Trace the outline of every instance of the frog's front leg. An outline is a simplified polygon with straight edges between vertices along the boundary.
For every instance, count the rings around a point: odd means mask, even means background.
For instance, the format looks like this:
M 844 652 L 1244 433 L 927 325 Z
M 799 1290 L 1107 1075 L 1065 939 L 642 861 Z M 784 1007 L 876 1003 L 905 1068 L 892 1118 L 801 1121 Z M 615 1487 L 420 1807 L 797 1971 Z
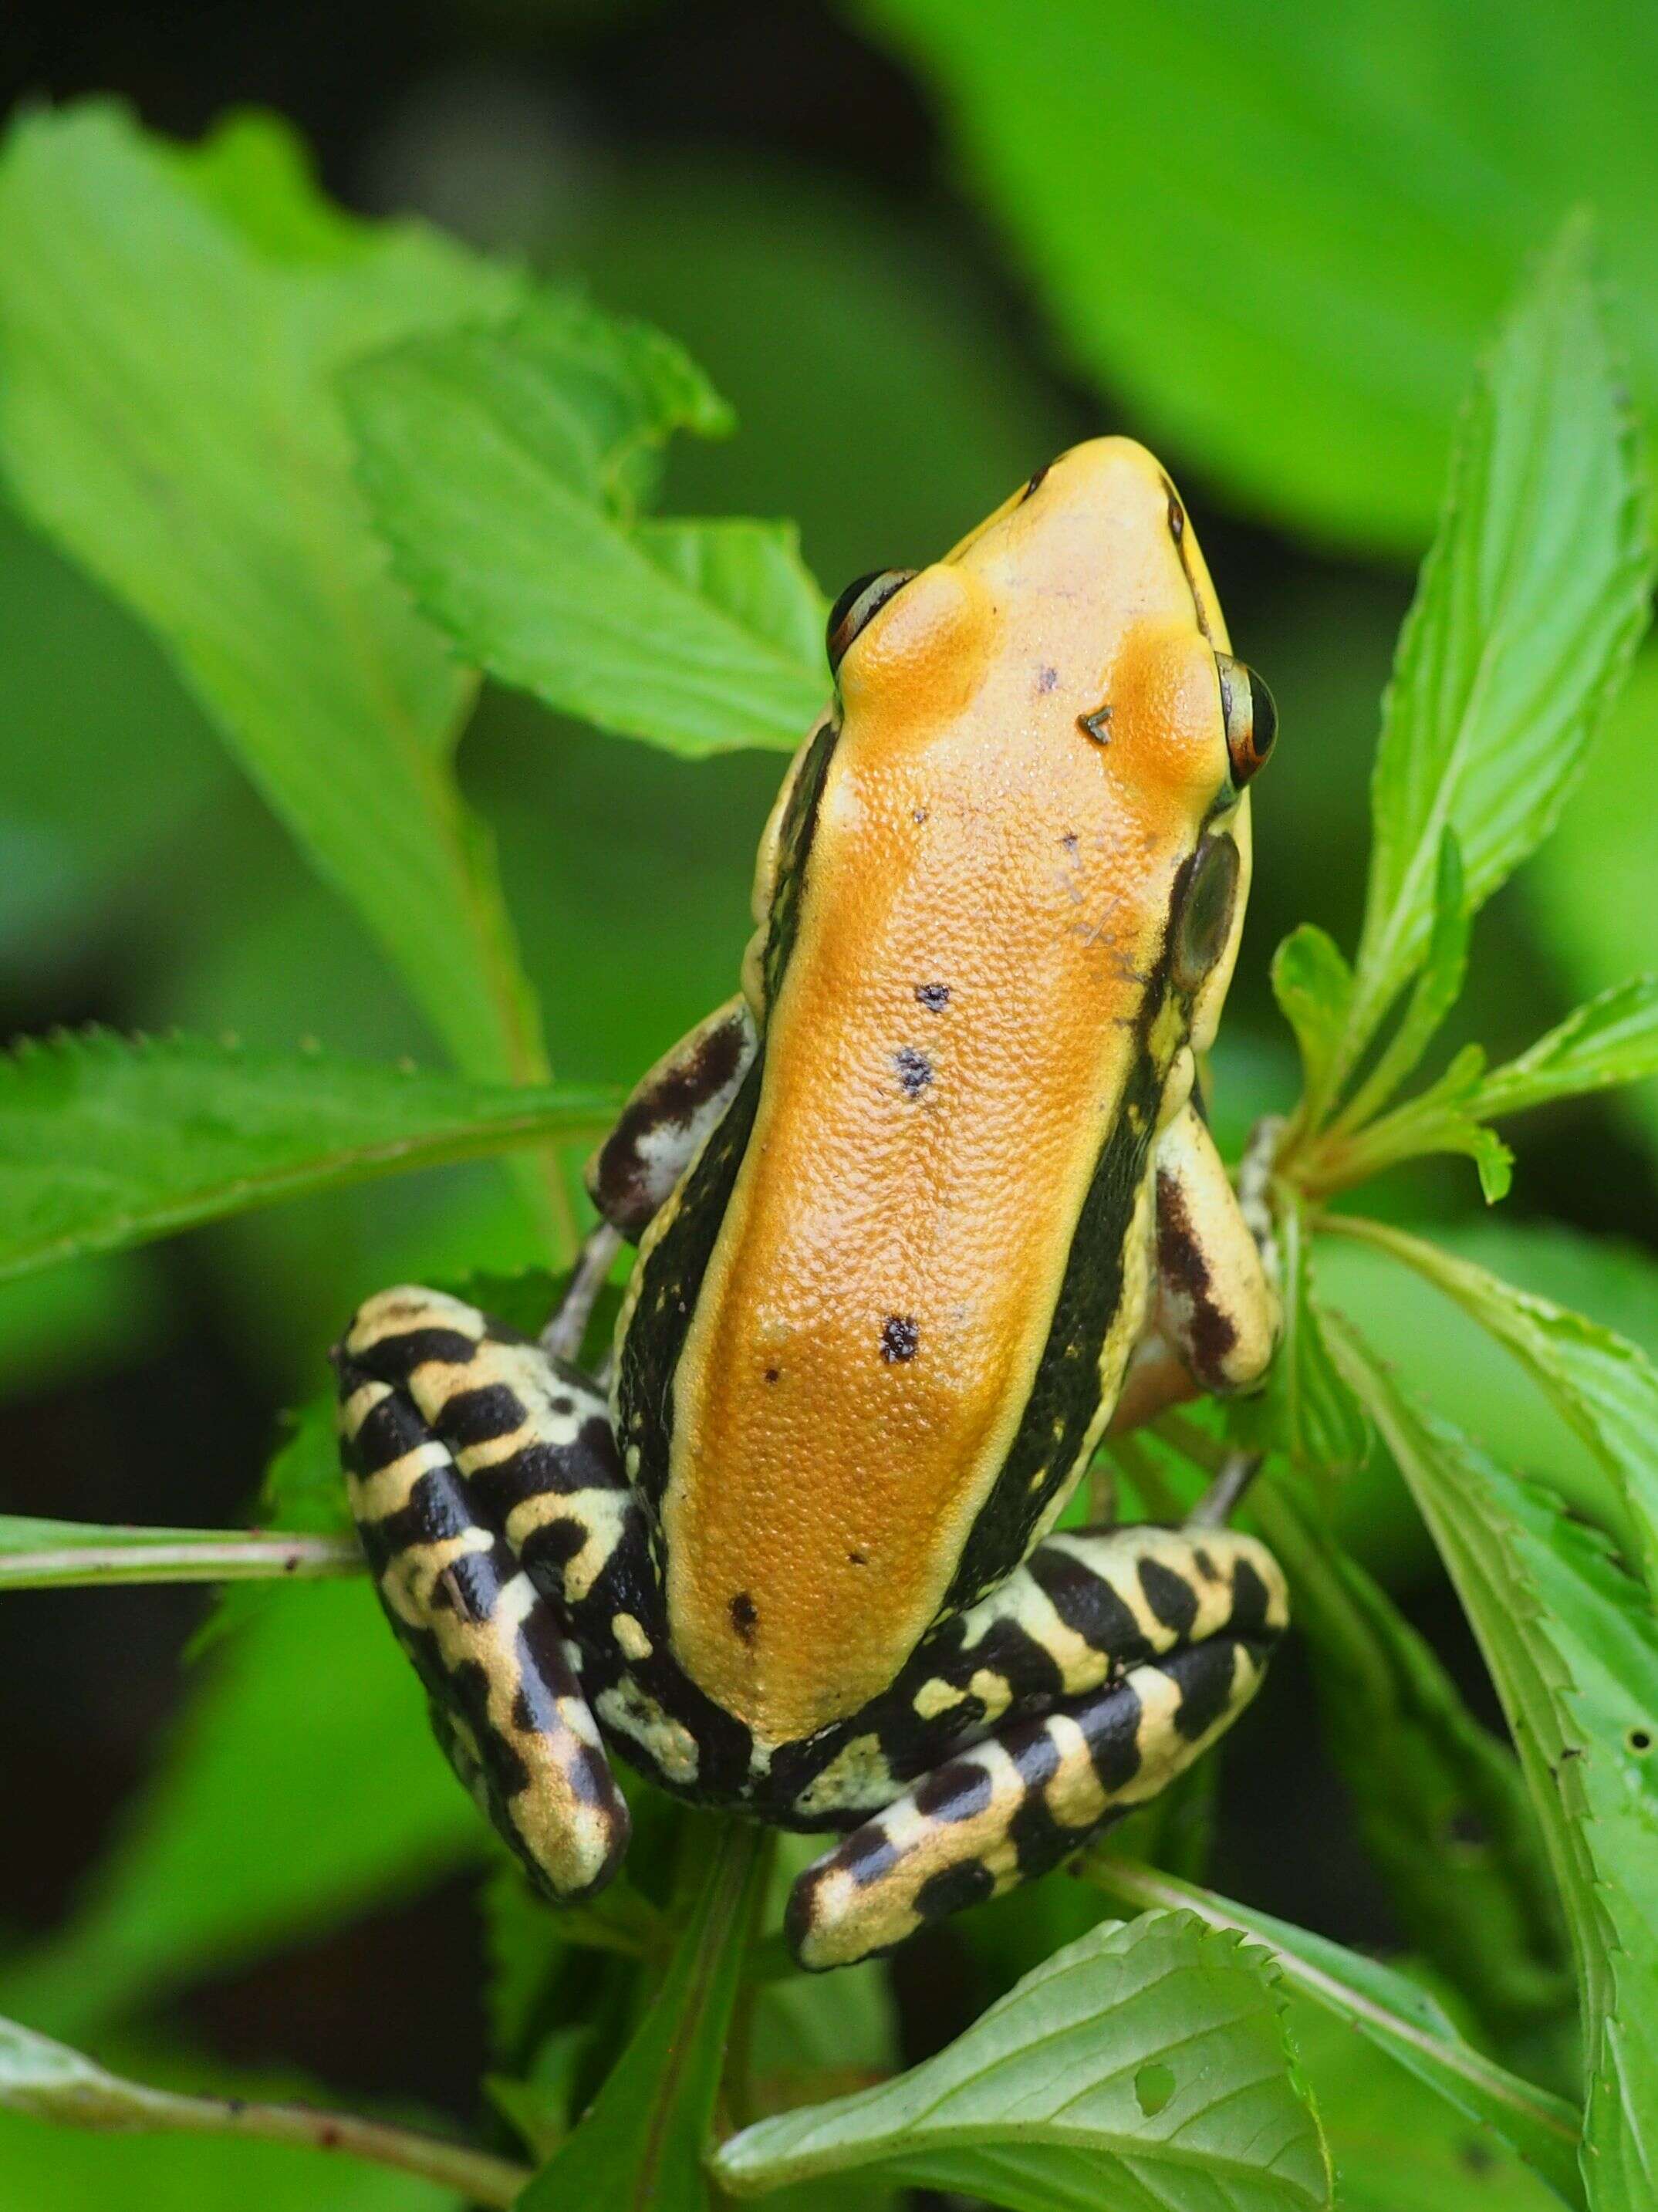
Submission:
M 572 1607 L 598 1598 L 615 1617 L 626 1607 L 620 1589 L 645 1553 L 638 1512 L 617 1468 L 604 1400 L 584 1376 L 559 1367 L 469 1304 L 429 1290 L 404 1285 L 377 1295 L 361 1308 L 334 1354 L 349 1501 L 385 1613 L 427 1689 L 434 1730 L 458 1774 L 534 1879 L 558 1901 L 571 1901 L 598 1889 L 613 1874 L 629 1840 L 628 1809 L 610 1773 L 570 1640 Z
M 788 1905 L 787 1930 L 797 1957 L 808 1969 L 832 1968 L 895 1947 L 924 1925 L 1049 1870 L 1102 1827 L 1157 1795 L 1223 1733 L 1253 1696 L 1288 1613 L 1284 1576 L 1270 1553 L 1252 1538 L 1224 1528 L 1197 1533 L 1145 1526 L 1053 1536 L 997 1592 L 926 1639 L 872 1718 L 876 1727 L 849 1742 L 839 1760 L 850 1803 L 878 1745 L 888 1767 L 915 1772 L 915 1755 L 960 1729 L 968 1747 L 951 1750 L 798 1879 Z M 837 1777 L 826 1768 L 814 1790 L 824 1815 L 832 1814 Z
M 1211 1133 L 1194 1104 L 1188 1103 L 1161 1134 L 1156 1154 L 1156 1290 L 1147 1331 L 1137 1347 L 1110 1423 L 1114 1433 L 1136 1426 L 1170 1405 L 1199 1394 L 1230 1395 L 1250 1389 L 1264 1376 L 1274 1350 L 1280 1322 L 1279 1305 L 1254 1234 L 1248 1224 Z
M 606 1279 L 620 1240 L 638 1242 L 708 1136 L 724 1116 L 756 1057 L 759 1042 L 752 1012 L 740 993 L 714 1011 L 665 1053 L 636 1085 L 610 1133 L 587 1163 L 584 1179 L 600 1224 L 586 1240 L 565 1296 L 543 1336 L 543 1346 L 555 1359 L 573 1360 L 578 1356 L 594 1303 Z

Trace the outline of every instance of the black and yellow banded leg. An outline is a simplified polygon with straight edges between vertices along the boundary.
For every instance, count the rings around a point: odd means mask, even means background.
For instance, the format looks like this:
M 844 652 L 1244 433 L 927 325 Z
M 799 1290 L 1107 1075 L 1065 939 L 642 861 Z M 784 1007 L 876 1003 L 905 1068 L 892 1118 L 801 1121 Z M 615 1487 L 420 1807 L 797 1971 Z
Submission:
M 932 1767 L 800 1876 L 791 1896 L 786 1928 L 798 1959 L 811 1970 L 841 1966 L 896 1946 L 922 1926 L 1048 1871 L 1112 1820 L 1155 1796 L 1212 1743 L 1253 1697 L 1287 1612 L 1283 1576 L 1264 1547 L 1235 1532 L 1137 1528 L 1051 1538 L 1010 1583 L 916 1655 L 912 1696 L 933 1712 L 967 1680 L 985 1713 L 1001 1709 L 987 1732 Z M 1023 1650 L 1034 1644 L 1051 1658 L 1057 1692 L 1042 1699 Z
M 435 1733 L 458 1772 L 512 1849 L 552 1896 L 566 1902 L 592 1893 L 612 1875 L 628 1842 L 629 1818 L 572 1659 L 561 1600 L 607 1564 L 629 1503 L 616 1471 L 603 1402 L 583 1377 L 555 1370 L 536 1348 L 497 1333 L 477 1310 L 431 1291 L 404 1287 L 383 1293 L 361 1307 L 336 1352 L 343 1451 L 352 1510 L 384 1610 L 428 1691 Z

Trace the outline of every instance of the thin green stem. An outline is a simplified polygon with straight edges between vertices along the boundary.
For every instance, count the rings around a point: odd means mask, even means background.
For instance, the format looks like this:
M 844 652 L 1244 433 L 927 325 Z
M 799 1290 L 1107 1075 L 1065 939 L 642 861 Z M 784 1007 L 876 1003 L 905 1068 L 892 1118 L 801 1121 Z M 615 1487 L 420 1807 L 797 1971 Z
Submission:
M 70 1586 L 332 1577 L 364 1571 L 363 1556 L 354 1537 L 228 1532 L 224 1534 L 166 1530 L 147 1541 L 142 1531 L 106 1542 L 45 1541 L 16 1550 L 0 1544 L 0 1590 Z M 71 1531 L 76 1524 L 42 1523 L 41 1528 Z

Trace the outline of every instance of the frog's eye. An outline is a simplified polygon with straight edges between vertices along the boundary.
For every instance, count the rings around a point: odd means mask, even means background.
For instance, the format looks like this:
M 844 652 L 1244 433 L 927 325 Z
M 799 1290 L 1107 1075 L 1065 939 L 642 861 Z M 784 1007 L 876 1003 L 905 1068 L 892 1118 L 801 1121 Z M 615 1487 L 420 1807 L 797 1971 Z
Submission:
M 1269 757 L 1277 734 L 1277 710 L 1271 694 L 1262 679 L 1251 668 L 1224 653 L 1217 653 L 1224 726 L 1234 784 L 1239 787 L 1248 783 Z
M 827 626 L 827 651 L 831 674 L 837 672 L 846 652 L 872 617 L 918 572 L 910 568 L 872 573 L 855 579 L 839 596 L 830 611 Z
M 1223 832 L 1206 839 L 1187 862 L 1179 896 L 1172 951 L 1173 975 L 1178 988 L 1187 993 L 1194 992 L 1219 958 L 1230 939 L 1241 868 L 1239 850 L 1230 836 Z

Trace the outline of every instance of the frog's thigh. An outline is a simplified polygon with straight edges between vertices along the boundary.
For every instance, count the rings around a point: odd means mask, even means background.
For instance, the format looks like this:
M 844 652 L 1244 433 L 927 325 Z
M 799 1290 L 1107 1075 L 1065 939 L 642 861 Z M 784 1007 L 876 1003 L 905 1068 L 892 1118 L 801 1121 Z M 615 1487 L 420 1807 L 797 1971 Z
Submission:
M 1195 1109 L 1188 1104 L 1162 1134 L 1157 1153 L 1157 1331 L 1205 1392 L 1227 1393 L 1248 1387 L 1264 1374 L 1272 1357 L 1278 1325 L 1278 1302 L 1212 1138 Z
M 342 1448 L 352 1510 L 384 1610 L 427 1689 L 435 1734 L 459 1776 L 537 1883 L 562 1901 L 591 1893 L 610 1877 L 626 1846 L 629 1822 L 568 1652 L 562 1599 L 583 1553 L 610 1548 L 619 1507 L 602 1401 L 581 1376 L 556 1373 L 533 1347 L 497 1334 L 478 1310 L 438 1292 L 406 1285 L 380 1294 L 359 1310 L 337 1352 Z
M 1039 1713 L 1013 1711 L 986 1738 L 951 1754 L 799 1876 L 790 1899 L 786 1926 L 796 1956 L 807 1969 L 828 1969 L 893 1948 L 924 1925 L 1049 1870 L 1102 1826 L 1157 1795 L 1222 1734 L 1254 1694 L 1288 1613 L 1282 1573 L 1263 1547 L 1233 1532 L 1130 1529 L 1051 1538 L 984 1609 L 1000 1602 L 1000 1618 L 1048 1642 L 1063 1692 Z
M 758 1048 L 753 1017 L 740 994 L 711 1013 L 655 1064 L 636 1085 L 613 1129 L 586 1165 L 586 1178 L 589 1195 L 600 1215 L 624 1237 L 636 1242 L 671 1192 L 703 1141 L 730 1107 Z

